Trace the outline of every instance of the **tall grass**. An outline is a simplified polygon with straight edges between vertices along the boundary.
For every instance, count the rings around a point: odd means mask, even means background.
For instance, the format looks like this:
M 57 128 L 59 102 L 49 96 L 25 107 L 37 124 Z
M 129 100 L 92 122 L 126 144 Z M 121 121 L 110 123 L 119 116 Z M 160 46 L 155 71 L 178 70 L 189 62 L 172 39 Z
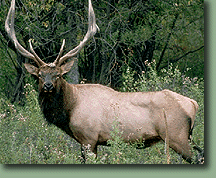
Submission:
M 74 144 L 72 140 L 64 133 L 56 127 L 47 124 L 44 119 L 39 107 L 37 97 L 37 92 L 33 88 L 31 84 L 26 84 L 25 89 L 26 89 L 25 93 L 27 101 L 25 107 L 20 107 L 12 105 L 5 99 L 1 98 L 1 107 L 0 133 L 1 137 L 0 142 L 0 162 L 3 164 L 45 164 L 72 163 L 76 163 L 77 160 L 79 160 L 78 154 L 76 154 L 78 145 Z
M 26 103 L 24 107 L 13 105 L 3 96 L 0 96 L 0 163 L 3 164 L 81 164 L 80 151 L 80 146 L 76 141 L 72 139 L 62 131 L 53 125 L 48 125 L 42 115 L 38 102 L 38 94 L 34 89 L 32 80 L 25 87 Z M 166 70 L 162 70 L 160 76 L 157 74 L 154 64 L 150 62 L 148 76 L 144 72 L 136 82 L 133 77 L 134 73 L 129 67 L 123 75 L 123 85 L 121 90 L 133 92 L 138 91 L 155 91 L 167 88 L 194 99 L 199 103 L 199 110 L 196 117 L 195 128 L 193 132 L 193 139 L 200 147 L 204 148 L 204 80 L 195 78 L 192 79 L 183 75 L 178 69 L 171 66 Z M 114 122 L 111 134 L 112 139 L 108 141 L 109 147 L 105 146 L 99 146 L 97 159 L 87 148 L 87 164 L 166 164 L 167 162 L 165 143 L 162 142 L 146 149 L 136 149 L 137 143 L 133 144 L 125 143 L 122 138 L 122 134 L 118 126 L 118 122 Z M 169 149 L 170 159 L 170 164 L 175 164 L 186 163 L 171 149 Z M 193 153 L 196 157 L 196 152 Z

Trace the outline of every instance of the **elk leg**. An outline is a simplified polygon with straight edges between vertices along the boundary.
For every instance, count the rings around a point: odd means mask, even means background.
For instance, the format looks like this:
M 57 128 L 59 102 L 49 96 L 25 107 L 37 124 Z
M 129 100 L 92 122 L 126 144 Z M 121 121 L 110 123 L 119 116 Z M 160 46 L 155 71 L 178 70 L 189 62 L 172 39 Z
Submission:
M 201 148 L 196 145 L 197 146 L 193 146 L 193 150 L 194 149 L 198 151 L 198 153 L 195 160 L 195 164 L 204 164 L 204 150 L 201 149 Z
M 192 154 L 190 150 L 190 146 L 189 143 L 179 143 L 171 141 L 170 143 L 170 147 L 177 153 L 181 155 L 182 155 L 183 159 L 184 159 L 191 164 L 192 162 Z

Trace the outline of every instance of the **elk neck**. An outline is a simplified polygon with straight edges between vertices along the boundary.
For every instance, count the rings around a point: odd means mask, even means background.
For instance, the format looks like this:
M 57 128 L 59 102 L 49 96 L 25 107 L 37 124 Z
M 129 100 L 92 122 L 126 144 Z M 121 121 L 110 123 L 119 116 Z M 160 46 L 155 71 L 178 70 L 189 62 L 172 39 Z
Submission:
M 69 91 L 71 92 L 67 91 L 70 89 L 71 90 L 70 84 L 66 82 L 62 77 L 57 84 L 58 85 L 57 88 L 59 88 L 52 91 L 53 92 L 48 92 L 40 91 L 39 94 L 39 103 L 42 111 L 46 120 L 49 124 L 53 124 L 55 125 L 64 131 L 69 135 L 73 137 L 73 133 L 72 132 L 69 128 L 69 121 L 70 123 L 69 115 L 69 111 L 67 108 L 67 101 L 70 97 L 66 96 L 70 93 L 71 96 L 73 92 Z

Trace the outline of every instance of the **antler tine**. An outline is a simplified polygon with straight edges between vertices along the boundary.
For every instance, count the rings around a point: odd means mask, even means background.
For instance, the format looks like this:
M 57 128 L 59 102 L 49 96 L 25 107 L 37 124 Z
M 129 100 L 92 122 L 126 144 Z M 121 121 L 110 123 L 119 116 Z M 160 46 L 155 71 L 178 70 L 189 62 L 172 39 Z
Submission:
M 29 52 L 22 46 L 21 46 L 16 37 L 15 33 L 14 24 L 15 8 L 15 0 L 12 0 L 11 3 L 11 4 L 5 23 L 5 29 L 8 34 L 8 35 L 12 41 L 14 43 L 15 47 L 20 54 L 27 58 L 32 59 L 36 62 L 38 66 L 44 65 L 45 63 L 37 56 L 32 47 L 31 42 L 30 43 L 30 47 L 33 54 Z
M 53 63 L 53 64 L 57 65 L 58 62 L 62 55 L 64 46 L 65 46 L 65 39 L 63 39 L 62 45 L 60 49 L 60 51 L 56 59 Z
M 84 41 L 81 41 L 79 45 L 59 59 L 59 61 L 57 65 L 60 66 L 64 61 L 77 55 L 80 51 L 85 45 L 90 38 L 94 36 L 97 31 L 98 30 L 99 30 L 98 26 L 96 25 L 96 21 L 94 11 L 93 9 L 91 0 L 88 0 L 89 7 L 88 10 L 88 30 L 83 40 Z
M 29 41 L 30 49 L 37 61 L 39 61 L 41 65 L 45 65 L 46 63 L 41 60 L 34 50 L 32 46 L 31 39 L 29 39 Z

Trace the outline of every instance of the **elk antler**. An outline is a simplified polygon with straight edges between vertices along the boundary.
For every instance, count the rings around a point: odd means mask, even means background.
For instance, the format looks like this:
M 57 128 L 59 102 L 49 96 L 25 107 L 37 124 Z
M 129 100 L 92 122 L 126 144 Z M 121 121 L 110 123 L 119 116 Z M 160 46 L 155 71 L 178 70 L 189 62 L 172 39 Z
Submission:
M 94 35 L 97 31 L 97 28 L 99 31 L 99 28 L 96 23 L 94 11 L 92 5 L 91 0 L 88 1 L 89 6 L 88 11 L 88 30 L 83 40 L 84 41 L 81 41 L 79 45 L 70 51 L 62 57 L 61 58 L 61 54 L 62 54 L 65 41 L 64 40 L 59 54 L 57 58 L 54 62 L 55 65 L 60 66 L 64 61 L 77 55 L 80 51 L 85 45 L 90 38 L 94 36 Z
M 70 51 L 62 57 L 61 56 L 63 52 L 63 49 L 65 44 L 65 40 L 64 39 L 59 53 L 59 54 L 56 59 L 52 64 L 52 66 L 60 66 L 64 61 L 77 55 L 80 51 L 85 45 L 90 38 L 94 36 L 94 35 L 97 31 L 97 29 L 99 30 L 98 26 L 96 24 L 95 16 L 91 1 L 92 0 L 89 0 L 88 3 L 89 3 L 88 16 L 88 30 L 84 38 L 77 47 Z M 38 66 L 46 65 L 46 63 L 42 61 L 39 57 L 35 52 L 32 46 L 31 41 L 30 39 L 29 41 L 30 49 L 32 53 L 31 53 L 24 48 L 18 41 L 15 34 L 14 24 L 15 8 L 15 0 L 12 0 L 11 2 L 11 6 L 8 13 L 5 23 L 5 30 L 7 31 L 8 35 L 14 44 L 19 53 L 23 55 L 25 57 L 32 59 L 36 62 Z
M 65 43 L 65 39 L 63 39 L 62 45 L 60 49 L 60 51 L 55 61 L 54 60 L 54 65 L 56 60 L 57 61 L 61 58 L 63 51 L 63 50 Z
M 25 57 L 31 59 L 33 59 L 37 64 L 39 66 L 46 64 L 39 58 L 33 49 L 31 43 L 31 41 L 29 41 L 30 45 L 31 53 L 25 49 L 25 48 L 21 46 L 16 37 L 15 33 L 14 24 L 15 8 L 15 0 L 12 0 L 11 2 L 11 6 L 8 13 L 5 23 L 5 30 L 7 31 L 8 35 L 14 44 L 16 49 L 17 49 L 19 53 L 23 55 Z

